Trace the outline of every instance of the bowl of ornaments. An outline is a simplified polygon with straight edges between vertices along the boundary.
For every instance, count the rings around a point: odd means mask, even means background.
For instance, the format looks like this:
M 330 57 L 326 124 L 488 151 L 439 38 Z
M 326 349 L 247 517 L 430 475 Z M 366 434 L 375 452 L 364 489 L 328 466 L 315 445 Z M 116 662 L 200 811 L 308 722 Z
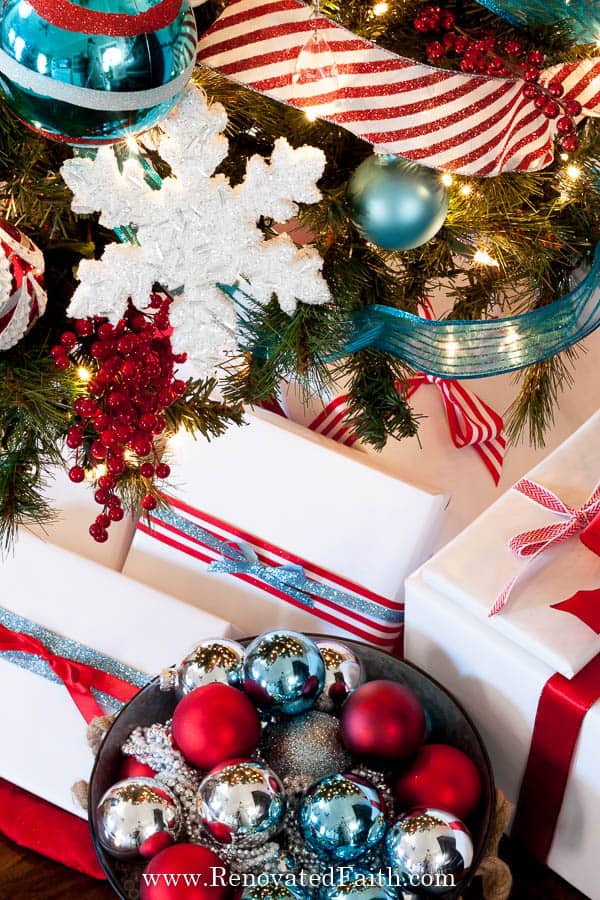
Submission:
M 455 699 L 422 671 L 376 648 L 346 640 L 279 629 L 239 643 L 226 639 L 203 640 L 182 662 L 154 679 L 122 709 L 100 747 L 90 782 L 89 815 L 94 846 L 112 888 L 124 900 L 384 900 L 405 900 L 418 896 L 460 897 L 485 854 L 495 806 L 495 791 L 489 759 L 477 730 Z

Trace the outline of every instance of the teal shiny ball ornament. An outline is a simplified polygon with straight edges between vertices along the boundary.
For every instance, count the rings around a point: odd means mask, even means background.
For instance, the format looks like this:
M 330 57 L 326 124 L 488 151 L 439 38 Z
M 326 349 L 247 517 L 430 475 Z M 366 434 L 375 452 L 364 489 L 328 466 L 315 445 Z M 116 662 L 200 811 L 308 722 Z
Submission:
M 299 811 L 300 830 L 308 846 L 322 857 L 339 862 L 358 859 L 363 856 L 383 839 L 386 830 L 385 803 L 379 791 L 365 779 L 353 774 L 338 774 L 321 779 L 310 787 L 303 798 Z
M 76 145 L 95 146 L 112 143 L 143 132 L 161 121 L 181 97 L 192 73 L 197 38 L 194 16 L 187 0 L 3 0 L 0 27 L 0 85 L 7 104 L 16 117 L 35 131 L 54 140 Z
M 251 642 L 246 649 L 243 665 L 243 689 L 259 708 L 275 714 L 297 715 L 310 709 L 323 689 L 325 678 L 325 665 L 315 642 L 301 633 L 287 630 L 278 630 L 264 633 Z
M 420 246 L 430 240 L 444 224 L 448 209 L 448 193 L 441 181 L 439 173 L 393 155 L 373 155 L 363 162 L 354 172 L 348 186 L 348 200 L 353 221 L 365 238 L 383 249 L 393 251 L 406 251 Z

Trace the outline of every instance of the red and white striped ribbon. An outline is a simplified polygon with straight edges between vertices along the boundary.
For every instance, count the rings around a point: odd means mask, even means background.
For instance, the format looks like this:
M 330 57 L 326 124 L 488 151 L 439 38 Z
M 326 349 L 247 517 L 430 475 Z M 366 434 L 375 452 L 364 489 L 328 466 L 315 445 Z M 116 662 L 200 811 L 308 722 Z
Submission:
M 150 514 L 150 525 L 141 519 L 137 527 L 142 532 L 179 552 L 184 553 L 207 566 L 222 559 L 222 551 L 215 547 L 215 540 L 234 545 L 242 542 L 252 548 L 261 562 L 268 566 L 292 565 L 301 566 L 310 581 L 330 586 L 347 595 L 347 601 L 331 600 L 309 592 L 312 603 L 310 609 L 285 591 L 285 585 L 279 588 L 244 573 L 238 573 L 232 576 L 252 585 L 335 626 L 360 640 L 388 649 L 397 647 L 403 628 L 404 602 L 389 599 L 244 531 L 205 512 L 196 509 L 173 497 L 166 497 L 174 515 Z M 202 532 L 206 532 L 213 541 L 203 539 Z
M 553 142 L 556 135 L 556 120 L 547 119 L 523 93 L 524 81 L 467 74 L 431 67 L 382 49 L 321 16 L 314 18 L 311 6 L 294 0 L 232 0 L 221 16 L 200 40 L 197 61 L 252 89 L 340 125 L 373 145 L 378 152 L 397 154 L 430 167 L 469 175 L 494 176 L 504 171 L 536 171 L 550 164 L 554 155 Z M 541 82 L 560 81 L 564 87 L 564 99 L 580 101 L 585 115 L 600 115 L 600 59 L 590 59 L 555 67 L 542 73 Z M 298 58 L 314 28 L 334 58 L 338 79 L 306 78 L 302 84 L 293 84 Z
M 600 482 L 588 500 L 578 509 L 572 507 L 562 501 L 555 493 L 525 477 L 515 484 L 513 489 L 545 508 L 566 520 L 560 523 L 551 524 L 516 535 L 509 542 L 510 549 L 520 558 L 533 559 L 543 552 L 579 534 L 592 523 L 593 519 L 600 513 Z M 494 616 L 504 608 L 516 583 L 523 573 L 521 572 L 511 580 L 503 590 L 490 610 L 489 616 Z

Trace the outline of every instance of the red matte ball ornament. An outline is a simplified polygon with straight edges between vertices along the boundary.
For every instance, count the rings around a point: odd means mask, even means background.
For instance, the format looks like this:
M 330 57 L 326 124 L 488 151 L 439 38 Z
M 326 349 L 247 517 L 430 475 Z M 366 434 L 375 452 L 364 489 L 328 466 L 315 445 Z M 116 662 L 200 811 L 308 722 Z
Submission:
M 251 756 L 258 746 L 261 734 L 261 723 L 255 707 L 245 694 L 232 687 L 219 683 L 213 683 L 197 688 L 183 698 L 175 708 L 172 723 L 172 732 L 175 743 L 188 762 L 201 769 L 208 769 L 233 758 Z
M 398 778 L 395 785 L 395 794 L 401 807 L 407 809 L 420 806 L 440 809 L 451 813 L 461 820 L 466 819 L 476 809 L 481 793 L 481 780 L 479 772 L 473 761 L 462 751 L 452 746 L 441 744 L 431 744 L 421 748 L 413 762 Z
M 147 865 L 140 879 L 140 900 L 225 900 L 229 892 L 226 869 L 221 859 L 213 852 L 196 844 L 180 843 L 170 846 L 157 853 Z
M 342 708 L 341 717 L 341 732 L 343 743 L 356 756 L 389 760 L 401 760 L 415 753 L 423 742 L 425 734 L 425 718 L 423 709 L 417 698 L 409 689 L 398 683 L 386 680 L 375 680 L 362 685 L 351 695 Z

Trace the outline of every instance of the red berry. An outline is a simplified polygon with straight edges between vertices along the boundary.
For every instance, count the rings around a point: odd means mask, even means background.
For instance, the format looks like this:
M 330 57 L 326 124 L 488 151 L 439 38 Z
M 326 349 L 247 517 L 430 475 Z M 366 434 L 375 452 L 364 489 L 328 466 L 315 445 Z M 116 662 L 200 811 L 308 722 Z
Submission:
M 520 57 L 524 52 L 524 48 L 522 42 L 515 38 L 511 38 L 506 41 L 505 45 L 505 49 L 506 53 L 510 56 L 516 57 Z
M 539 93 L 536 97 L 534 101 L 534 106 L 540 110 L 544 110 L 547 102 L 549 102 L 544 94 Z
M 113 489 L 115 485 L 115 479 L 107 475 L 102 475 L 98 480 L 98 488 L 107 492 Z M 111 499 L 114 495 L 110 495 L 108 498 L 108 502 L 110 503 Z
M 153 464 L 149 462 L 144 462 L 140 467 L 140 471 L 141 475 L 145 478 L 152 478 L 155 473 L 155 469 Z
M 108 427 L 109 423 L 109 417 L 105 413 L 100 411 L 94 415 L 94 425 L 97 431 L 100 432 L 104 430 Z
M 113 339 L 113 326 L 107 322 L 101 325 L 100 325 L 97 331 L 98 338 L 102 341 L 107 341 Z
M 115 424 L 112 429 L 117 439 L 120 443 L 124 443 L 128 440 L 131 430 L 129 426 L 125 424 Z
M 123 520 L 124 514 L 123 509 L 120 507 L 113 506 L 109 508 L 108 515 L 111 521 L 116 522 Z
M 531 66 L 539 66 L 543 64 L 545 57 L 542 51 L 538 50 L 533 50 L 527 55 L 527 60 Z
M 94 341 L 90 348 L 90 353 L 93 358 L 101 360 L 105 358 L 109 355 L 111 351 L 106 343 L 103 343 L 99 341 Z
M 459 54 L 464 53 L 468 46 L 469 42 L 465 36 L 459 35 L 455 41 L 455 51 Z
M 56 357 L 54 360 L 55 367 L 60 371 L 67 371 L 71 367 L 71 363 L 68 357 L 65 354 L 64 356 Z
M 139 364 L 135 360 L 131 359 L 126 359 L 123 363 L 120 370 L 122 375 L 125 380 L 130 380 L 136 377 L 139 373 L 140 369 Z
M 127 403 L 128 399 L 126 394 L 123 391 L 114 389 L 109 392 L 107 399 L 108 406 L 112 409 L 117 409 Z
M 171 470 L 169 465 L 165 463 L 159 463 L 156 467 L 156 474 L 157 478 L 161 479 L 165 479 L 169 477 Z
M 107 471 L 114 475 L 119 475 L 126 471 L 126 465 L 122 457 L 116 456 L 110 456 L 107 462 Z
M 80 410 L 81 408 L 81 415 L 86 418 L 90 418 L 94 417 L 98 410 L 98 407 L 96 401 L 89 397 L 81 398 Z
M 140 418 L 139 423 L 141 428 L 145 431 L 152 431 L 156 427 L 157 421 L 157 416 L 153 413 L 144 413 Z
M 96 524 L 101 528 L 108 528 L 111 521 L 109 517 L 106 513 L 100 513 L 96 518 Z
M 82 445 L 83 441 L 83 436 L 81 428 L 77 426 L 72 426 L 67 430 L 66 442 L 67 446 L 72 449 L 77 449 Z
M 67 350 L 72 350 L 76 346 L 77 342 L 77 337 L 75 333 L 71 331 L 65 331 L 61 336 L 60 341 L 61 345 Z
M 121 508 L 121 500 L 118 495 L 113 493 L 108 496 L 107 503 L 110 508 Z
M 153 430 L 153 434 L 161 434 L 165 430 L 167 426 L 167 422 L 165 418 L 161 416 L 156 416 L 157 420 L 155 428 Z
M 51 357 L 55 359 L 65 356 L 66 354 L 65 348 L 62 345 L 58 344 L 52 347 L 49 352 Z
M 81 483 L 85 477 L 85 473 L 84 469 L 80 466 L 75 466 L 71 467 L 68 473 L 70 480 L 75 483 Z
M 466 73 L 470 73 L 474 72 L 476 67 L 473 58 L 464 57 L 461 61 L 460 66 L 461 70 Z
M 102 505 L 106 503 L 108 495 L 107 491 L 100 488 L 95 491 L 94 495 L 94 499 L 97 504 Z
M 78 336 L 83 337 L 87 337 L 92 335 L 94 330 L 94 326 L 92 320 L 88 319 L 80 319 L 75 321 L 75 330 Z
M 581 103 L 577 100 L 567 100 L 565 103 L 565 109 L 568 115 L 576 117 L 580 115 L 582 111 L 582 107 Z
M 523 95 L 528 99 L 532 100 L 537 98 L 540 94 L 540 89 L 536 85 L 532 84 L 525 84 L 523 88 Z
M 453 13 L 449 10 L 443 10 L 440 14 L 440 25 L 446 32 L 453 28 L 455 21 L 455 17 Z
M 152 449 L 152 443 L 150 439 L 143 437 L 136 437 L 132 442 L 131 446 L 134 451 L 138 456 L 143 457 L 148 456 Z
M 560 108 L 558 104 L 555 100 L 548 100 L 543 108 L 543 112 L 546 117 L 552 119 L 557 117 L 560 113 Z
M 130 317 L 129 325 L 131 329 L 138 332 L 144 330 L 148 325 L 148 321 L 143 314 L 138 312 Z
M 562 149 L 566 152 L 574 152 L 578 149 L 579 145 L 579 140 L 576 134 L 572 134 L 566 136 L 561 139 L 561 145 Z
M 526 82 L 533 83 L 537 82 L 540 74 L 539 69 L 533 66 L 530 66 L 525 69 L 523 73 L 523 77 Z
M 103 394 L 105 387 L 102 383 L 95 378 L 90 380 L 87 386 L 87 392 L 92 396 L 100 396 Z
M 187 361 L 188 357 L 187 353 L 182 353 L 180 354 L 174 354 L 172 357 L 174 363 L 181 364 L 185 363 Z
M 126 334 L 118 340 L 117 344 L 117 348 L 118 352 L 124 355 L 131 353 L 135 346 L 135 340 L 132 340 L 133 336 L 129 334 Z
M 94 459 L 99 460 L 105 459 L 107 452 L 107 450 L 103 443 L 99 440 L 95 440 L 92 444 L 90 448 L 90 453 Z
M 572 119 L 567 116 L 561 116 L 557 121 L 557 131 L 559 134 L 566 135 L 571 133 L 574 131 L 575 127 Z
M 113 446 L 118 443 L 118 439 L 113 428 L 108 428 L 103 430 L 101 434 L 101 440 L 105 447 L 109 448 Z
M 173 381 L 171 387 L 172 391 L 178 394 L 178 395 L 182 395 L 186 390 L 187 386 L 187 382 L 181 379 L 177 379 Z
M 99 531 L 100 529 L 96 522 L 93 522 L 89 527 L 89 534 L 94 538 Z
M 141 504 L 144 510 L 149 511 L 154 510 L 157 506 L 157 502 L 154 496 L 147 494 L 142 498 Z
M 558 98 L 562 96 L 564 92 L 564 87 L 560 82 L 552 81 L 548 84 L 547 89 L 548 91 L 553 97 Z
M 107 541 L 109 536 L 107 530 L 99 527 L 95 531 L 92 536 L 95 541 L 99 543 L 103 543 Z M 90 528 L 90 534 L 91 532 L 92 525 Z
M 442 36 L 442 42 L 443 47 L 448 51 L 455 48 L 456 36 L 454 32 L 448 32 Z

